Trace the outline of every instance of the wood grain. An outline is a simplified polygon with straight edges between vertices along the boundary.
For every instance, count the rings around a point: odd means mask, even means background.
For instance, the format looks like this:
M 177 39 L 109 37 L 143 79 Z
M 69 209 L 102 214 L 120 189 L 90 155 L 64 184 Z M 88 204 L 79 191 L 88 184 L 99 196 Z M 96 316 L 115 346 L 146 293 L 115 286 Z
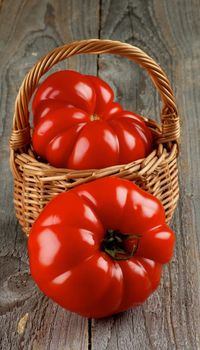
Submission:
M 200 61 L 200 0 L 88 0 L 84 1 L 78 0 L 42 0 L 5 0 L 0 2 L 0 176 L 0 233 L 1 237 L 0 258 L 0 349 L 69 350 L 131 350 L 135 349 L 174 350 L 200 350 L 200 285 L 199 248 L 200 171 L 199 143 L 200 135 L 200 85 L 199 81 Z M 182 144 L 179 164 L 181 192 L 179 204 L 172 225 L 177 234 L 175 257 L 169 266 L 165 267 L 160 288 L 143 306 L 111 318 L 92 322 L 65 311 L 42 295 L 36 287 L 29 274 L 26 240 L 15 218 L 12 201 L 12 181 L 8 161 L 9 156 L 8 143 L 12 122 L 12 115 L 15 96 L 24 76 L 38 58 L 54 47 L 73 40 L 94 37 L 109 38 L 128 42 L 140 47 L 155 59 L 164 69 L 172 82 L 178 102 L 182 123 Z M 112 85 L 119 100 L 129 109 L 158 119 L 161 106 L 158 95 L 146 74 L 138 67 L 125 59 L 109 56 L 76 56 L 58 66 L 78 70 L 90 74 L 98 74 Z
M 120 39 L 140 47 L 159 62 L 170 78 L 176 94 L 182 120 L 182 144 L 180 160 L 180 176 L 181 194 L 179 204 L 172 226 L 177 234 L 176 250 L 174 260 L 165 268 L 161 285 L 157 292 L 141 307 L 110 319 L 99 321 L 93 321 L 92 328 L 93 350 L 138 349 L 188 349 L 200 349 L 200 308 L 199 237 L 199 184 L 200 177 L 199 140 L 200 84 L 197 78 L 200 64 L 200 44 L 199 40 L 200 24 L 199 1 L 138 1 L 102 1 L 100 37 L 113 39 Z M 99 74 L 113 85 L 117 92 L 119 100 L 123 100 L 127 107 L 144 115 L 159 116 L 159 101 L 153 87 L 145 73 L 138 67 L 118 58 L 114 62 L 104 57 L 99 58 Z
M 73 40 L 98 36 L 98 1 L 24 1 L 19 0 L 13 1 L 9 0 L 1 3 L 0 10 L 0 82 L 1 86 L 0 93 L 1 107 L 0 130 L 1 135 L 0 144 L 1 155 L 0 176 L 1 181 L 0 202 L 0 232 L 1 236 L 0 255 L 1 272 L 0 277 L 0 348 L 4 350 L 31 349 L 39 350 L 50 349 L 66 349 L 75 350 L 88 348 L 88 321 L 80 317 L 65 311 L 46 298 L 38 290 L 30 277 L 27 254 L 27 242 L 15 218 L 12 200 L 12 178 L 10 173 L 8 161 L 9 157 L 8 140 L 11 128 L 14 102 L 18 89 L 25 74 L 38 59 L 54 47 Z M 81 69 L 89 74 L 97 74 L 97 58 L 93 56 L 81 56 L 68 60 L 67 67 L 77 70 Z M 80 20 L 83 16 L 89 16 L 87 21 Z M 59 66 L 66 67 L 66 62 Z

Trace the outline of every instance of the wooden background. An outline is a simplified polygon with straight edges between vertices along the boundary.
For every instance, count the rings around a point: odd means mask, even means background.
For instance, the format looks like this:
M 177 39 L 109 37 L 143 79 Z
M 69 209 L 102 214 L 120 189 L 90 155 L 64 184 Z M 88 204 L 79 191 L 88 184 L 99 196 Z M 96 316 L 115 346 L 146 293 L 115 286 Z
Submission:
M 200 216 L 199 212 L 200 184 L 200 157 L 199 149 L 200 129 L 199 125 L 200 117 L 200 0 L 194 0 L 56 0 L 0 0 L 0 152 L 0 235 L 0 348 L 4 350 L 32 349 L 37 350 L 117 350 L 170 349 L 191 350 L 200 349 L 200 296 L 199 235 Z M 30 277 L 27 253 L 27 242 L 15 217 L 12 201 L 12 178 L 9 168 L 9 156 L 8 141 L 11 128 L 14 102 L 18 89 L 25 74 L 40 57 L 54 47 L 75 40 L 85 38 L 105 38 L 121 40 L 139 46 L 160 63 L 170 78 L 178 101 L 182 126 L 182 144 L 179 164 L 181 192 L 180 200 L 172 225 L 177 234 L 176 252 L 173 261 L 165 269 L 160 288 L 143 306 L 111 318 L 97 321 L 85 319 L 65 311 L 45 297 L 37 288 Z M 114 89 L 118 99 L 128 108 L 152 117 L 159 116 L 160 106 L 159 98 L 146 74 L 138 67 L 122 58 L 110 56 L 79 56 L 69 60 L 66 67 L 90 74 L 100 74 Z

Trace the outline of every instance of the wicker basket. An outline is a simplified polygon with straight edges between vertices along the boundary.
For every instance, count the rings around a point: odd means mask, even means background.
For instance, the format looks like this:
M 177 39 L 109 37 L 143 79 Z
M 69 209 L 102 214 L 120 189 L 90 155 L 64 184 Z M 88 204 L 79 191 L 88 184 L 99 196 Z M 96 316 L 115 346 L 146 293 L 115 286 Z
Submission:
M 40 60 L 31 70 L 25 78 L 21 86 L 16 100 L 12 134 L 10 140 L 10 159 L 11 167 L 14 178 L 14 202 L 17 216 L 24 232 L 28 235 L 33 223 L 48 201 L 58 194 L 82 183 L 90 181 L 105 176 L 114 175 L 134 181 L 145 190 L 153 194 L 161 200 L 165 209 L 167 223 L 171 219 L 177 203 L 179 190 L 178 185 L 177 162 L 179 135 L 179 118 L 177 114 L 177 108 L 170 84 L 166 76 L 160 67 L 146 54 L 136 47 L 116 41 L 92 39 L 75 42 L 56 48 Z M 35 157 L 31 145 L 31 132 L 29 122 L 29 101 L 42 75 L 58 62 L 74 55 L 83 53 L 88 54 L 116 54 L 126 57 L 142 66 L 149 74 L 160 94 L 163 104 L 163 108 L 161 114 L 161 125 L 147 118 L 144 118 L 147 124 L 151 129 L 154 135 L 157 147 L 147 158 L 138 160 L 128 164 L 109 167 L 104 169 L 76 171 L 67 169 L 59 169 L 40 162 Z

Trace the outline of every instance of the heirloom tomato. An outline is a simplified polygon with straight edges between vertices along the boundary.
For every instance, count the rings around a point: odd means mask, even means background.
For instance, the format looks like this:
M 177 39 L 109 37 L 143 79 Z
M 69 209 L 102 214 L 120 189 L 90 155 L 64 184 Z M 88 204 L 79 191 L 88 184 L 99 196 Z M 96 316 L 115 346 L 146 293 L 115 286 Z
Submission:
M 80 186 L 58 195 L 48 203 L 33 225 L 29 238 L 28 244 L 30 261 L 30 267 L 33 278 L 44 293 L 66 309 L 84 316 L 99 318 L 123 311 L 143 303 L 150 294 L 158 287 L 160 280 L 162 265 L 170 261 L 173 254 L 175 236 L 172 230 L 166 225 L 164 208 L 159 200 L 139 188 L 132 182 L 114 177 L 107 177 Z
M 142 118 L 134 113 L 123 110 L 120 104 L 114 102 L 114 93 L 108 84 L 98 77 L 83 75 L 77 72 L 67 70 L 57 72 L 51 75 L 39 86 L 34 97 L 32 106 L 33 112 L 34 129 L 32 140 L 34 150 L 41 158 L 47 161 L 55 167 L 77 169 L 102 168 L 114 165 L 128 163 L 135 160 L 146 157 L 152 150 L 152 134 Z

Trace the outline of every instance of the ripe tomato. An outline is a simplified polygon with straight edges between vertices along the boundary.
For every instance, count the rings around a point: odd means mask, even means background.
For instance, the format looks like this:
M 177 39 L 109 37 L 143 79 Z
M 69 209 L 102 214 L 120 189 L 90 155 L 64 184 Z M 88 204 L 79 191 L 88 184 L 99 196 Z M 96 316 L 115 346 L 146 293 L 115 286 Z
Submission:
M 115 177 L 108 177 L 85 184 L 58 195 L 46 206 L 32 227 L 28 243 L 31 273 L 34 279 L 42 291 L 60 305 L 67 309 L 85 316 L 99 318 L 123 311 L 142 303 L 159 286 L 162 264 L 169 262 L 173 254 L 175 235 L 165 223 L 165 215 L 164 210 L 159 200 L 140 189 L 134 184 L 127 180 L 123 180 Z
M 34 97 L 32 106 L 34 119 L 34 129 L 32 141 L 35 152 L 45 160 L 55 167 L 77 169 L 100 168 L 120 164 L 125 164 L 137 159 L 143 158 L 151 152 L 152 148 L 152 136 L 150 131 L 141 117 L 131 112 L 123 110 L 121 106 L 113 101 L 114 95 L 110 86 L 98 77 L 83 75 L 77 72 L 67 70 L 57 72 L 49 76 L 39 87 Z

